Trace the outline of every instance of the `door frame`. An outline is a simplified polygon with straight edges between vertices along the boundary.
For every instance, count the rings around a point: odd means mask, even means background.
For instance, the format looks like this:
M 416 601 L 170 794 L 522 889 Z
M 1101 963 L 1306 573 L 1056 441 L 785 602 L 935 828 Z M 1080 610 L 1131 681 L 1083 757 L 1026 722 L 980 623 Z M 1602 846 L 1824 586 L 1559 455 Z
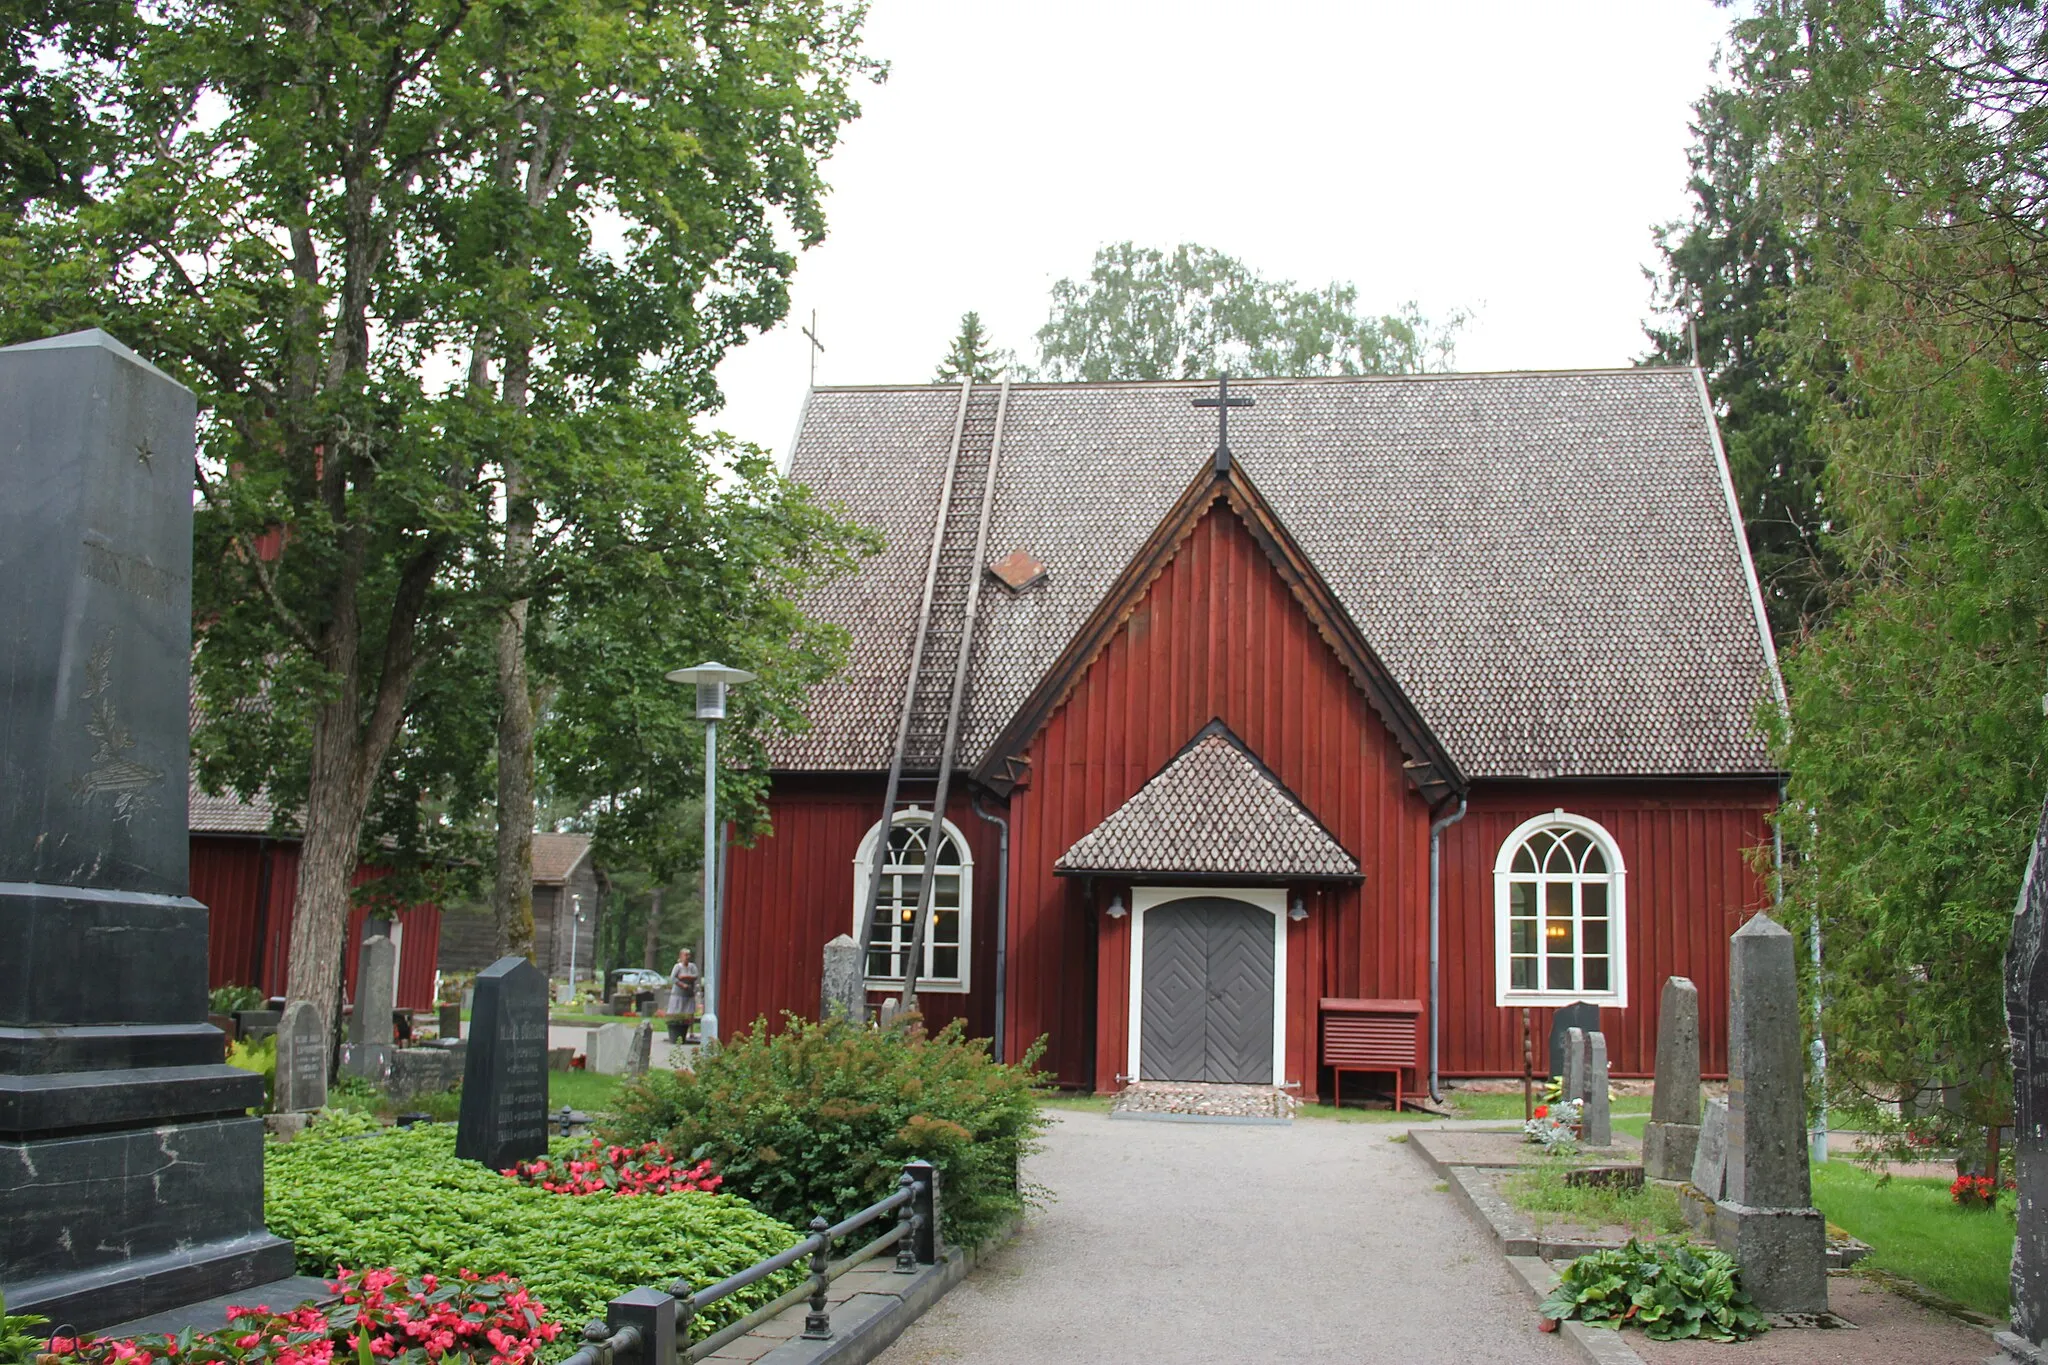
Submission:
M 1134 1082 L 1142 1075 L 1141 1058 L 1145 924 L 1148 911 L 1177 900 L 1194 898 L 1235 900 L 1271 914 L 1274 925 L 1273 1037 L 1272 1086 L 1283 1085 L 1286 1051 L 1286 975 L 1286 888 L 1190 887 L 1135 887 L 1131 892 L 1132 938 L 1128 992 L 1127 1079 Z

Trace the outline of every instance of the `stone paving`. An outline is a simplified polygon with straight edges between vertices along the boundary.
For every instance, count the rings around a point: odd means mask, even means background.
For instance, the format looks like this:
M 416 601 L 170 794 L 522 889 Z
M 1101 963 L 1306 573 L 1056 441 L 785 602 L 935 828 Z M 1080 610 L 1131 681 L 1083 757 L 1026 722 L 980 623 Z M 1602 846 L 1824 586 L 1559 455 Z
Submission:
M 1173 1117 L 1284 1121 L 1292 1117 L 1294 1101 L 1286 1092 L 1270 1085 L 1257 1085 L 1150 1081 L 1133 1083 L 1117 1094 L 1111 1111 L 1118 1116 Z
M 1569 1344 L 1537 1330 L 1538 1316 L 1490 1245 L 1388 1124 L 1304 1118 L 1284 1127 L 1118 1122 L 1095 1113 L 1064 1112 L 1026 1173 L 1052 1191 L 1053 1201 L 916 1323 L 881 1359 L 893 1365 L 1071 1365 L 1079 1361 L 1229 1362 L 1275 1361 L 1497 1362 L 1502 1365 L 1556 1365 L 1576 1359 Z

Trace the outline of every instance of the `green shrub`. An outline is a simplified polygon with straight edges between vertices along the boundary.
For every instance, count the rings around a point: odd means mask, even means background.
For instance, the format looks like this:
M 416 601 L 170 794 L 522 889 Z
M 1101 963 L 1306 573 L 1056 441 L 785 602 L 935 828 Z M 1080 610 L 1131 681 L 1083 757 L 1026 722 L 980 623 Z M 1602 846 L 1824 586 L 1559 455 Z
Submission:
M 259 1009 L 263 1007 L 266 997 L 258 987 L 243 985 L 228 985 L 212 989 L 209 993 L 209 1014 L 231 1015 L 239 1011 Z
M 1725 1342 L 1746 1339 L 1767 1330 L 1768 1323 L 1739 1285 L 1734 1260 L 1716 1248 L 1695 1248 L 1685 1243 L 1646 1245 L 1633 1238 L 1622 1248 L 1591 1253 L 1573 1260 L 1539 1310 L 1544 1317 L 1555 1320 L 1577 1318 L 1594 1327 L 1639 1326 L 1652 1340 L 1700 1339 Z
M 261 1075 L 265 1083 L 266 1108 L 270 1097 L 274 1093 L 277 1045 L 275 1035 L 269 1035 L 257 1041 L 236 1041 L 230 1048 L 226 1058 L 228 1065 Z
M 521 1281 L 557 1321 L 571 1327 L 604 1315 L 605 1303 L 625 1291 L 644 1286 L 665 1288 L 679 1277 L 702 1289 L 797 1241 L 791 1230 L 734 1197 L 688 1192 L 663 1195 L 574 1197 L 554 1194 L 453 1156 L 454 1132 L 447 1124 L 348 1135 L 349 1122 L 316 1126 L 289 1144 L 271 1144 L 266 1151 L 265 1214 L 270 1230 L 294 1242 L 301 1273 L 332 1275 L 338 1265 L 391 1267 L 406 1275 L 467 1269 L 486 1275 L 506 1273 Z M 799 1281 L 794 1268 L 715 1305 L 700 1322 L 700 1337 L 775 1297 Z M 564 1158 L 584 1142 L 558 1139 L 551 1153 Z
M 615 1119 L 601 1130 L 612 1140 L 632 1144 L 658 1139 L 693 1160 L 709 1156 L 731 1190 L 792 1225 L 804 1226 L 815 1213 L 836 1221 L 891 1193 L 906 1160 L 929 1159 L 941 1172 L 941 1230 L 948 1241 L 971 1247 L 993 1235 L 1026 1205 L 1017 1167 L 1047 1123 L 1031 1085 L 1039 1044 L 1016 1066 L 993 1062 L 986 1041 L 969 1041 L 958 1020 L 930 1038 L 903 1026 L 882 1030 L 790 1018 L 781 1033 L 771 1033 L 765 1019 L 696 1063 L 694 1072 L 655 1072 L 615 1093 Z
M 40 1315 L 30 1314 L 10 1314 L 6 1312 L 4 1295 L 0 1295 L 0 1365 L 25 1365 L 46 1348 L 46 1336 L 40 1329 L 48 1327 L 48 1320 Z

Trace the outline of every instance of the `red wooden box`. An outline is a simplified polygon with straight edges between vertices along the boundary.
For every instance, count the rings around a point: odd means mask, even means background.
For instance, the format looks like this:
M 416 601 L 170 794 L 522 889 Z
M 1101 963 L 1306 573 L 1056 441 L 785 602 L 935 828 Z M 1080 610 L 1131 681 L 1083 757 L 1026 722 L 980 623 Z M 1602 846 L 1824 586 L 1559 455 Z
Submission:
M 1404 1072 L 1419 1069 L 1420 1023 L 1423 1013 L 1422 1001 L 1409 999 L 1354 999 L 1325 997 L 1320 1000 L 1321 1038 L 1320 1064 L 1333 1069 L 1335 1101 L 1341 1106 L 1341 1083 L 1344 1072 L 1391 1073 L 1394 1077 L 1396 1113 L 1402 1106 Z

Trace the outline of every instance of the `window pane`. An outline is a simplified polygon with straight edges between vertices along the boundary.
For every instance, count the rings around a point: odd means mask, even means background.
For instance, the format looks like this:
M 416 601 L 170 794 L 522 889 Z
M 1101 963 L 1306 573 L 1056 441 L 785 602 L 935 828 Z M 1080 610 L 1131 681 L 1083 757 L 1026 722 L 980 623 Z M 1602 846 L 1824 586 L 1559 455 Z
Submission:
M 1571 832 L 1565 839 L 1565 843 L 1575 867 L 1582 866 L 1587 852 L 1592 847 L 1591 840 L 1582 832 Z
M 1608 938 L 1609 926 L 1606 920 L 1589 919 L 1582 924 L 1583 951 L 1588 955 L 1605 955 L 1608 951 Z
M 957 946 L 960 941 L 958 912 L 941 910 L 934 912 L 928 931 L 931 943 Z
M 1570 954 L 1573 950 L 1572 930 L 1573 926 L 1572 884 L 1568 882 L 1552 882 L 1545 885 L 1547 914 L 1545 929 L 1546 952 Z
M 937 862 L 944 866 L 957 866 L 961 862 L 957 842 L 949 835 L 944 835 L 941 842 Z
M 931 954 L 932 965 L 930 975 L 933 979 L 958 981 L 959 977 L 959 949 L 955 947 L 936 947 Z
M 1605 919 L 1608 914 L 1608 885 L 1603 882 L 1590 882 L 1582 884 L 1581 890 L 1582 912 L 1583 917 Z
M 1573 975 L 1573 959 L 1567 956 L 1549 958 L 1546 963 L 1547 971 L 1547 989 L 1569 991 L 1574 988 Z
M 1582 870 L 1588 874 L 1605 874 L 1608 870 L 1604 855 L 1597 844 L 1591 844 L 1582 863 Z
M 1538 938 L 1537 925 L 1534 919 L 1518 919 L 1510 920 L 1510 950 L 1512 954 L 1526 954 L 1533 955 L 1538 952 Z
M 1550 874 L 1568 875 L 1576 871 L 1576 860 L 1565 842 L 1553 839 L 1550 851 L 1545 859 L 1544 870 Z
M 1515 990 L 1534 990 L 1538 988 L 1538 976 L 1536 959 L 1532 957 L 1519 957 L 1511 959 L 1511 988 Z
M 959 877 L 957 873 L 934 876 L 933 907 L 943 907 L 956 908 L 959 903 Z
M 1537 913 L 1537 896 L 1536 883 L 1527 881 L 1510 882 L 1509 908 L 1511 916 L 1534 918 Z
M 1530 843 L 1525 843 L 1517 852 L 1512 865 L 1512 871 L 1519 873 L 1533 873 L 1538 870 L 1534 855 L 1532 853 Z
M 1609 990 L 1608 969 L 1608 960 L 1604 957 L 1589 957 L 1584 960 L 1583 968 L 1584 976 L 1584 989 L 1589 992 Z

